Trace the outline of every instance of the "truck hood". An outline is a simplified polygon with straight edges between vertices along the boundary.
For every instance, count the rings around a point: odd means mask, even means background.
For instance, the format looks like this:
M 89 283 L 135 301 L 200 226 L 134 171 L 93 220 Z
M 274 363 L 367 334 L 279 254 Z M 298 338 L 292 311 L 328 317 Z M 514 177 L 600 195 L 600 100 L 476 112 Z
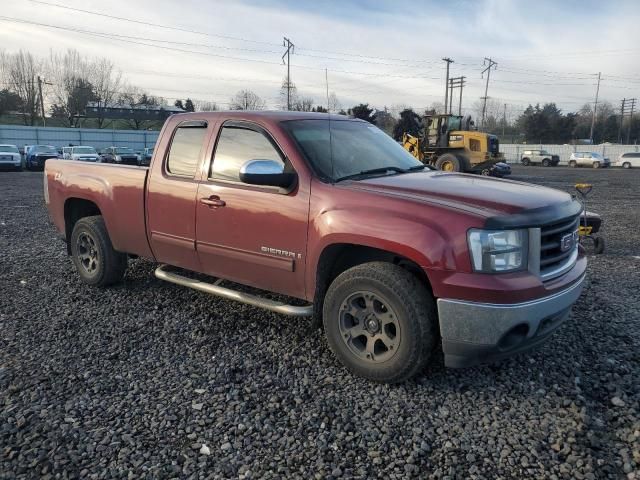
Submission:
M 348 188 L 435 204 L 450 208 L 462 210 L 484 217 L 490 217 L 514 214 L 531 210 L 543 210 L 547 207 L 571 204 L 573 200 L 569 194 L 558 190 L 526 183 L 468 174 L 426 171 L 413 173 L 378 177 L 357 181 L 351 181 L 345 186 Z

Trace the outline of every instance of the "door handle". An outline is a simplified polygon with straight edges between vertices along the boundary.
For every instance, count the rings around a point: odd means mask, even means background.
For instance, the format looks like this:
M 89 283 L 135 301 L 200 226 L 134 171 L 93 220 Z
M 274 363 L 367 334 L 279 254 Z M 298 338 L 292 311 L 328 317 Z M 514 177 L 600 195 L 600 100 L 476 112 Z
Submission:
M 201 203 L 208 206 L 212 208 L 224 207 L 226 204 L 226 202 L 222 200 L 217 196 L 213 195 L 209 197 L 205 197 L 200 199 L 200 203 Z

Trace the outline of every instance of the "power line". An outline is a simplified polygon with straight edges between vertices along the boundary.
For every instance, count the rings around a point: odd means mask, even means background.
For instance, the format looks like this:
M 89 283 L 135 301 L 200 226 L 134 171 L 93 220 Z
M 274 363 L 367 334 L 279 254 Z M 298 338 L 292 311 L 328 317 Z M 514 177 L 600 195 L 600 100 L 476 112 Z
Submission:
M 262 41 L 252 40 L 238 37 L 222 35 L 190 29 L 154 23 L 123 17 L 116 16 L 104 13 L 83 9 L 71 7 L 51 2 L 40 0 L 29 0 L 31 2 L 83 13 L 123 21 L 160 28 L 196 34 L 238 41 L 276 46 L 278 46 L 278 44 Z

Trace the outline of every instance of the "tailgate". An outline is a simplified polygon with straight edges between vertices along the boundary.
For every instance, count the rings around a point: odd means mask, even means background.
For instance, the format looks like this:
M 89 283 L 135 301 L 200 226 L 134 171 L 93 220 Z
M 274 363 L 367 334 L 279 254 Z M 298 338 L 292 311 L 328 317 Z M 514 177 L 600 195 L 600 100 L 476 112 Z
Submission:
M 73 222 L 73 217 L 78 215 L 78 211 L 89 211 L 101 214 L 105 221 L 112 244 L 116 250 L 145 257 L 152 258 L 152 254 L 147 241 L 144 202 L 144 195 L 148 170 L 147 168 L 67 160 L 53 162 L 46 162 L 45 167 L 45 199 L 52 219 L 61 234 L 68 235 L 67 222 Z

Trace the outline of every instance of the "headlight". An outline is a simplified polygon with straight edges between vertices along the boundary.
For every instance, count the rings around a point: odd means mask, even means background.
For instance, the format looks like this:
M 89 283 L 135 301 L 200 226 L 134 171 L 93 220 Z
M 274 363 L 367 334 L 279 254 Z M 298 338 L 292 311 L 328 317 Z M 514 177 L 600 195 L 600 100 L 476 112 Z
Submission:
M 521 270 L 527 268 L 528 246 L 528 230 L 501 230 L 493 231 L 487 230 L 471 229 L 468 233 L 468 241 L 472 263 L 474 271 L 486 273 L 507 272 Z
M 121 157 L 120 155 L 116 155 L 114 158 L 114 159 L 116 162 L 120 162 L 121 161 Z

